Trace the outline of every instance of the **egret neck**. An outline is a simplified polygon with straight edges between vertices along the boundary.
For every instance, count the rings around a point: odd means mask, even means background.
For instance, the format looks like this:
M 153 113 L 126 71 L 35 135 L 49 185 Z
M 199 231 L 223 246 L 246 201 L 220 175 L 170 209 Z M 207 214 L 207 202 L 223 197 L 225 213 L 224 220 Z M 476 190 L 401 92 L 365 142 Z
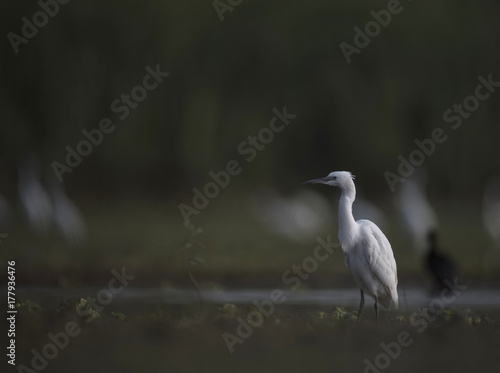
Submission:
M 342 193 L 339 201 L 338 218 L 339 228 L 338 235 L 341 246 L 344 251 L 348 251 L 353 246 L 357 236 L 357 230 L 359 229 L 352 214 L 352 205 L 355 199 L 356 192 L 354 182 L 350 179 L 347 185 L 343 185 L 341 188 Z

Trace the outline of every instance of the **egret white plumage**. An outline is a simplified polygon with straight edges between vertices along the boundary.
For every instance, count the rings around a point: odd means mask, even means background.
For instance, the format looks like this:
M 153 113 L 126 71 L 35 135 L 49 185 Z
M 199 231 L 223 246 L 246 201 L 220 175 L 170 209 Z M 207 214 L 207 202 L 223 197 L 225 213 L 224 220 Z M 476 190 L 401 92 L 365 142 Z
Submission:
M 50 233 L 52 222 L 52 205 L 48 194 L 39 179 L 38 160 L 32 154 L 26 156 L 24 160 L 20 163 L 19 172 L 19 195 L 24 214 L 28 221 L 31 230 L 36 234 L 42 236 L 46 236 Z
M 397 206 L 401 214 L 407 230 L 411 237 L 413 248 L 421 252 L 427 248 L 427 240 L 429 232 L 437 229 L 437 217 L 435 212 L 427 198 L 425 188 L 425 174 L 421 173 L 416 175 L 411 179 L 406 179 L 401 188 L 398 196 Z
M 331 173 L 326 177 L 305 182 L 305 184 L 316 183 L 339 187 L 341 191 L 338 212 L 339 229 L 338 234 L 339 242 L 344 253 L 345 264 L 350 270 L 360 290 L 361 298 L 358 314 L 359 319 L 364 305 L 364 292 L 375 300 L 375 310 L 377 321 L 379 318 L 379 304 L 388 309 L 392 303 L 397 310 L 398 300 L 397 287 L 398 281 L 396 263 L 390 243 L 379 227 L 369 220 L 361 220 L 355 221 L 352 212 L 352 206 L 355 199 L 356 191 L 353 176 L 350 172 L 341 171 Z
M 332 218 L 330 212 L 327 208 L 326 199 L 321 195 L 312 191 L 302 191 L 288 198 L 281 196 L 278 191 L 269 187 L 260 187 L 255 192 L 248 200 L 250 209 L 259 222 L 274 233 L 281 235 L 295 241 L 302 242 L 306 242 L 312 237 L 318 234 L 319 229 Z

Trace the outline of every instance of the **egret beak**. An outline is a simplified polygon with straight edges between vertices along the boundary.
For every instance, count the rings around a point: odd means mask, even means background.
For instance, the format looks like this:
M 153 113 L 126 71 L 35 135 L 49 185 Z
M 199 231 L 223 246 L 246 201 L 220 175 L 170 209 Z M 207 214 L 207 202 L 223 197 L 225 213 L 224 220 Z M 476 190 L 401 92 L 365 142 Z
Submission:
M 301 184 L 312 184 L 317 183 L 326 184 L 329 179 L 328 177 L 324 177 L 324 178 L 315 179 L 304 182 Z

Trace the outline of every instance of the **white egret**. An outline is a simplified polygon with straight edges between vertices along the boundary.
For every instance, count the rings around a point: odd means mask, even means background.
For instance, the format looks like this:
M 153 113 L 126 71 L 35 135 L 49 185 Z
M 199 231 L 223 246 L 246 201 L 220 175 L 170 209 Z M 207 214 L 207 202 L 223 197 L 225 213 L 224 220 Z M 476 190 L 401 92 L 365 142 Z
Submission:
M 34 155 L 30 154 L 20 163 L 19 172 L 19 195 L 24 213 L 31 229 L 37 235 L 46 237 L 50 232 L 52 224 L 53 211 L 49 196 L 39 179 L 39 164 L 37 159 Z
M 298 242 L 306 242 L 312 237 L 314 237 L 325 223 L 332 219 L 330 212 L 327 208 L 327 202 L 325 198 L 319 194 L 312 191 L 302 191 L 288 198 L 284 197 L 277 191 L 270 187 L 259 187 L 249 199 L 249 206 L 256 219 L 273 232 Z
M 437 217 L 435 212 L 427 198 L 426 193 L 426 176 L 425 172 L 421 172 L 413 177 L 413 179 L 406 179 L 402 185 L 398 196 L 397 206 L 402 216 L 402 219 L 407 231 L 410 235 L 412 240 L 412 247 L 420 252 L 424 251 L 427 247 L 427 240 L 429 232 L 437 229 L 438 223 Z
M 352 206 L 355 199 L 356 191 L 352 173 L 344 171 L 340 171 L 331 173 L 326 177 L 305 182 L 305 184 L 318 183 L 339 187 L 341 191 L 338 212 L 339 229 L 338 234 L 339 242 L 344 253 L 345 264 L 350 270 L 356 282 L 360 289 L 361 297 L 358 314 L 359 319 L 364 305 L 364 292 L 375 300 L 375 310 L 377 321 L 379 318 L 379 304 L 388 309 L 392 303 L 397 310 L 398 303 L 397 285 L 398 281 L 396 264 L 391 246 L 388 240 L 381 230 L 372 222 L 368 220 L 361 220 L 355 221 L 352 212 Z

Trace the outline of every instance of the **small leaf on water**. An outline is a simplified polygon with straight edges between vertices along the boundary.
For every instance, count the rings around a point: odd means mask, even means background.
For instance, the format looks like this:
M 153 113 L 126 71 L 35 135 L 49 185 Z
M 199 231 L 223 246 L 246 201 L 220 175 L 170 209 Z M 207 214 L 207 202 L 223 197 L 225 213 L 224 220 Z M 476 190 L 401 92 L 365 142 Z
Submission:
M 88 319 L 93 320 L 97 318 L 100 318 L 102 316 L 96 310 L 89 305 L 86 299 L 82 298 L 80 298 L 75 304 L 75 308 L 79 311 L 85 311 L 86 313 L 89 317 Z
M 338 319 L 338 320 L 350 318 L 350 316 L 346 309 L 342 307 L 336 307 L 333 313 L 333 318 Z
M 22 302 L 18 302 L 15 304 L 15 308 L 19 311 L 23 313 L 28 313 L 30 314 L 41 310 L 41 308 L 39 305 L 28 300 Z
M 401 323 L 399 324 L 404 324 L 408 323 L 408 319 L 404 316 L 402 315 L 398 315 L 400 316 L 396 316 L 394 320 L 397 322 Z
M 126 316 L 122 313 L 116 312 L 112 312 L 111 315 L 113 318 L 118 320 L 122 321 L 126 320 Z
M 222 313 L 230 315 L 236 315 L 240 312 L 237 306 L 233 304 L 227 303 L 226 303 L 222 306 L 217 309 Z
M 328 317 L 328 313 L 323 311 L 318 311 L 316 315 L 317 318 L 322 319 L 327 319 Z
M 76 307 L 79 307 L 80 309 L 84 309 L 88 306 L 88 302 L 83 298 L 80 298 L 76 303 Z

